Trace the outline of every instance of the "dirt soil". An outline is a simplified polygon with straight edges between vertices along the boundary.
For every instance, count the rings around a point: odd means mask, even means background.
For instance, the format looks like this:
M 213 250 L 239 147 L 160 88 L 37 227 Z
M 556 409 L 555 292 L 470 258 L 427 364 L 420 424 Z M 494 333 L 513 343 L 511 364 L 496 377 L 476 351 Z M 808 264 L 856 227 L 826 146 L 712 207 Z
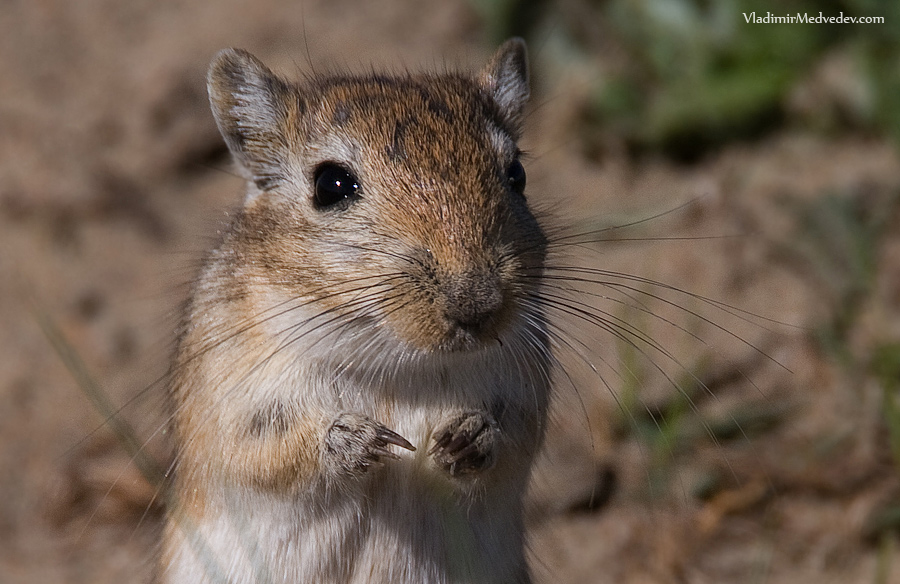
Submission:
M 540 208 L 553 210 L 553 224 L 569 234 L 669 212 L 657 219 L 604 234 L 609 241 L 568 247 L 554 261 L 648 278 L 617 294 L 595 282 L 580 301 L 599 304 L 656 344 L 635 349 L 592 324 L 561 314 L 559 324 L 567 333 L 554 420 L 529 501 L 531 556 L 538 583 L 900 582 L 896 532 L 900 485 L 882 412 L 884 388 L 871 373 L 871 351 L 900 334 L 900 231 L 894 198 L 900 187 L 900 157 L 887 140 L 853 135 L 824 136 L 794 128 L 751 144 L 730 146 L 687 168 L 650 157 L 637 162 L 611 152 L 602 160 L 588 160 L 572 135 L 580 88 L 577 72 L 536 69 L 534 106 L 527 127 L 529 198 Z M 119 409 L 158 463 L 168 459 L 162 386 L 179 304 L 199 260 L 241 195 L 241 182 L 233 173 L 205 102 L 205 68 L 218 48 L 245 47 L 288 77 L 315 71 L 479 66 L 490 52 L 477 16 L 465 1 L 258 0 L 185 1 L 35 0 L 6 3 L 0 23 L 0 465 L 0 583 L 142 582 L 149 576 L 163 511 L 157 493 L 131 460 L 106 412 Z M 839 350 L 824 349 L 818 331 L 840 309 L 848 273 L 827 243 L 840 244 L 840 225 L 821 241 L 803 237 L 801 209 L 820 208 L 831 196 L 889 221 L 874 263 L 874 283 Z M 103 390 L 91 393 L 87 378 L 76 379 L 80 366 Z M 543 48 L 532 43 L 532 56 L 540 63 Z

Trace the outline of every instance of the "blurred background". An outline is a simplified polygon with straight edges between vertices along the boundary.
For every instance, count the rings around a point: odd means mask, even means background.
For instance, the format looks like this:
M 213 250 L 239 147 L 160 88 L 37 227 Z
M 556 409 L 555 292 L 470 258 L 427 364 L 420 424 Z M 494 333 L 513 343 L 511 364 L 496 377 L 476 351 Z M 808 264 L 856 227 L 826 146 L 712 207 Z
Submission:
M 216 1 L 11 0 L 0 5 L 0 542 L 0 583 L 147 581 L 163 512 L 157 480 L 168 459 L 162 384 L 178 311 L 198 262 L 240 199 L 241 188 L 207 108 L 204 71 L 217 49 L 245 47 L 287 78 L 338 71 L 477 69 L 504 38 L 517 34 L 529 41 L 534 93 L 526 129 L 528 196 L 560 234 L 583 235 L 557 247 L 553 262 L 584 269 L 588 282 L 571 283 L 570 297 L 618 326 L 619 335 L 572 313 L 558 315 L 570 342 L 559 347 L 567 373 L 560 376 L 555 416 L 527 504 L 532 561 L 538 583 L 900 582 L 900 158 L 900 3 L 892 1 L 510 0 L 224 0 Z M 883 17 L 883 24 L 747 23 L 751 15 Z

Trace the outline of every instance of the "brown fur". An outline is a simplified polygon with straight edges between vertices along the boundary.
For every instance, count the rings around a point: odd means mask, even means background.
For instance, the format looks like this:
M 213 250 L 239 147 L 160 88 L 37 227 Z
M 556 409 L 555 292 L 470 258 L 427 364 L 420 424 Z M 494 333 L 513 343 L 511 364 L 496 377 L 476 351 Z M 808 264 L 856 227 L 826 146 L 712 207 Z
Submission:
M 523 43 L 510 40 L 476 78 L 457 74 L 319 78 L 296 85 L 280 80 L 247 52 L 223 51 L 209 70 L 210 99 L 219 127 L 249 184 L 244 206 L 203 268 L 188 308 L 173 369 L 174 433 L 179 452 L 173 509 L 164 544 L 162 581 L 251 582 L 268 573 L 272 581 L 363 582 L 527 582 L 521 527 L 521 500 L 532 459 L 541 440 L 548 396 L 550 360 L 543 315 L 535 301 L 545 253 L 545 237 L 520 194 L 512 191 L 505 173 L 518 155 L 516 144 L 528 89 Z M 330 209 L 314 205 L 316 171 L 327 162 L 352 171 L 361 186 L 358 198 Z M 464 545 L 447 537 L 462 524 Z M 374 546 L 387 546 L 375 565 Z

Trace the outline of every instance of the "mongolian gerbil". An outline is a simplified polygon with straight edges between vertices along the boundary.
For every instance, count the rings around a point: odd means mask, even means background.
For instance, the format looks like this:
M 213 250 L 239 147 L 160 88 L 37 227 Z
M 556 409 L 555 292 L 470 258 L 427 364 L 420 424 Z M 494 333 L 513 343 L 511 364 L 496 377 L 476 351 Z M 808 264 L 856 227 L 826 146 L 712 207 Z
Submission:
M 522 500 L 533 459 L 542 439 L 549 396 L 551 357 L 545 316 L 539 300 L 546 240 L 524 197 L 525 175 L 517 146 L 525 103 L 529 95 L 525 44 L 516 38 L 505 43 L 478 75 L 442 74 L 314 77 L 298 85 L 281 80 L 247 52 L 226 49 L 215 58 L 207 78 L 211 104 L 218 127 L 249 184 L 243 206 L 202 268 L 186 313 L 173 367 L 172 396 L 177 467 L 159 574 L 160 582 L 425 583 L 529 583 L 523 547 Z

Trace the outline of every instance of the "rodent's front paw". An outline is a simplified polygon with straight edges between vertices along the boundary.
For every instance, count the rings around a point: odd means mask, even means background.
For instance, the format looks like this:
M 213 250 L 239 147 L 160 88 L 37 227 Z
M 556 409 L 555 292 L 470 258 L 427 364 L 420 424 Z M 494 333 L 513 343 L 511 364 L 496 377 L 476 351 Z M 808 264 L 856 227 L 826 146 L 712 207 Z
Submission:
M 363 474 L 371 467 L 380 464 L 382 458 L 400 459 L 398 455 L 387 449 L 392 444 L 412 451 L 416 448 L 402 436 L 364 415 L 353 413 L 344 413 L 337 417 L 327 431 L 324 442 L 324 464 L 342 474 Z
M 497 422 L 488 414 L 476 411 L 463 413 L 451 419 L 434 433 L 435 442 L 428 453 L 433 456 L 436 463 L 454 477 L 480 472 L 491 468 L 495 461 L 495 453 L 500 431 Z

